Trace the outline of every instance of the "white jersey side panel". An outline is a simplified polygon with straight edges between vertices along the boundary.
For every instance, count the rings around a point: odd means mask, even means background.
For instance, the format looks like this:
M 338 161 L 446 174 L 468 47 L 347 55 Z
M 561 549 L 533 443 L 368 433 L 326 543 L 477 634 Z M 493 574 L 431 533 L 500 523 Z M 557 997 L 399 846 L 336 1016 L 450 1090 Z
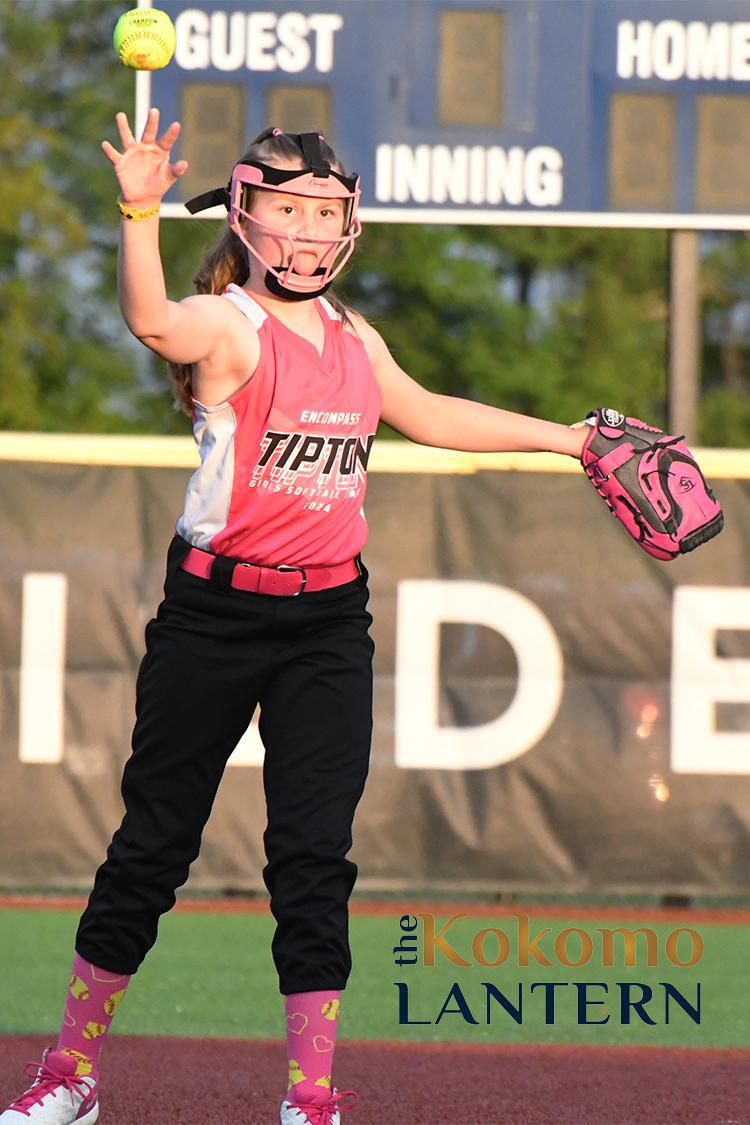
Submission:
M 214 536 L 226 527 L 231 503 L 234 474 L 235 436 L 237 425 L 235 413 L 228 402 L 209 408 L 194 399 L 195 420 L 192 431 L 201 456 L 201 467 L 193 474 L 187 487 L 184 510 L 176 525 L 177 533 L 194 546 L 208 550 Z M 257 331 L 268 317 L 265 311 L 237 285 L 231 283 L 224 294 L 251 322 Z
M 194 401 L 195 417 L 193 432 L 201 456 L 201 465 L 192 476 L 187 486 L 184 510 L 177 523 L 176 532 L 193 546 L 209 550 L 212 538 L 227 525 L 234 478 L 234 442 L 237 424 L 233 407 L 227 402 L 215 407 L 207 407 Z

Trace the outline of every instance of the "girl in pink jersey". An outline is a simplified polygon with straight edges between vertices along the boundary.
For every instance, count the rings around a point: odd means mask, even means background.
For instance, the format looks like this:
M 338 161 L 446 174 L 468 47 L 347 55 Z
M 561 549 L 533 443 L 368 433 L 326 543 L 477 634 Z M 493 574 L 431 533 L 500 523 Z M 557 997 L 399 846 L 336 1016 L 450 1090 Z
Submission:
M 170 363 L 180 401 L 191 416 L 202 464 L 191 479 L 168 557 L 164 599 L 146 631 L 146 654 L 138 674 L 133 753 L 125 767 L 122 788 L 126 814 L 107 851 L 78 930 L 71 978 L 58 1043 L 32 1071 L 35 1083 L 0 1115 L 0 1125 L 92 1125 L 98 1118 L 98 1059 L 109 1025 L 131 978 L 155 940 L 159 917 L 171 908 L 194 860 L 224 767 L 260 702 L 268 817 L 264 876 L 277 925 L 272 950 L 285 1003 L 289 1065 L 288 1089 L 281 1107 L 281 1125 L 336 1125 L 357 1096 L 336 1091 L 331 1071 L 341 996 L 351 968 L 346 909 L 357 871 L 349 859 L 352 821 L 367 775 L 372 719 L 372 649 L 366 570 L 359 556 L 368 532 L 362 509 L 370 450 L 379 418 L 416 443 L 467 451 L 548 450 L 579 457 L 584 432 L 426 391 L 398 367 L 377 331 L 324 293 L 355 247 L 359 187 L 318 134 L 261 133 L 235 167 L 228 185 L 190 202 L 192 212 L 222 202 L 228 210 L 228 227 L 196 277 L 199 293 L 178 303 L 167 299 L 158 243 L 158 212 L 162 197 L 188 165 L 169 162 L 179 124 L 158 135 L 158 112 L 152 109 L 139 142 L 122 113 L 117 120 L 123 151 L 102 142 L 120 185 L 121 238 L 119 285 L 122 313 L 132 333 Z

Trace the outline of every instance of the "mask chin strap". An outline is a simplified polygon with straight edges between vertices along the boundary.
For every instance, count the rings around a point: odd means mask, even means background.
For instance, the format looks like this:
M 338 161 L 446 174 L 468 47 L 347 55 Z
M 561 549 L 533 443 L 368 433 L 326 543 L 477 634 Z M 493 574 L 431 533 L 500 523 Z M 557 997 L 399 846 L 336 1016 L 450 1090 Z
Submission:
M 265 284 L 268 290 L 276 296 L 289 300 L 296 301 L 307 300 L 321 296 L 327 291 L 332 283 L 331 279 L 320 288 L 316 290 L 300 291 L 285 287 L 269 269 L 265 276 Z M 319 267 L 311 276 L 321 275 L 325 273 L 325 268 Z

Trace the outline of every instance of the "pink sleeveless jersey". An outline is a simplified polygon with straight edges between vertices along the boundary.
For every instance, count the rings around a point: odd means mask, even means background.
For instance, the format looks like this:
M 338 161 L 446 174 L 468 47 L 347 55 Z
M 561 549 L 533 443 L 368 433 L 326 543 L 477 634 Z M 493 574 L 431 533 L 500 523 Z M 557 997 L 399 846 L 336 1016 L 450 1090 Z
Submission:
M 367 538 L 367 525 L 362 508 L 366 486 L 366 470 L 381 408 L 381 393 L 361 339 L 343 326 L 340 316 L 323 297 L 315 302 L 325 328 L 325 347 L 320 357 L 313 345 L 269 313 L 237 286 L 231 284 L 225 293 L 256 327 L 261 346 L 259 363 L 251 379 L 219 406 L 206 406 L 194 400 L 193 430 L 202 461 L 187 487 L 184 511 L 177 523 L 177 533 L 196 547 L 263 565 L 331 566 L 350 560 L 360 552 Z

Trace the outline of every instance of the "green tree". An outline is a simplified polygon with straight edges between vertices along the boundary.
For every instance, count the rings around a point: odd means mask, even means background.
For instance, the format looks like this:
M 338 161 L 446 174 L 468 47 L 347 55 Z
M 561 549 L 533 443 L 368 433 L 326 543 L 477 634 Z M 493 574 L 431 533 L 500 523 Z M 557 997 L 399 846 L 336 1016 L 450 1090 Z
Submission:
M 701 271 L 701 291 L 704 330 L 701 362 L 702 386 L 699 420 L 701 442 L 708 445 L 741 447 L 750 443 L 750 236 L 744 232 L 711 236 Z
M 0 213 L 0 353 L 4 369 L 0 387 L 0 427 L 7 429 L 97 431 L 180 427 L 163 393 L 150 390 L 148 370 L 120 319 L 115 296 L 115 260 L 118 224 L 114 204 L 115 189 L 111 171 L 100 149 L 100 139 L 112 134 L 114 112 L 133 101 L 133 76 L 117 60 L 111 45 L 112 30 L 123 5 L 112 0 L 6 0 L 0 10 L 0 64 L 4 73 L 0 103 L 0 166 L 3 182 L 3 207 Z
M 506 227 L 397 226 L 368 226 L 357 264 L 340 288 L 351 303 L 381 327 L 397 360 L 412 375 L 434 391 L 482 399 L 498 406 L 568 422 L 581 417 L 594 405 L 610 404 L 657 421 L 665 420 L 667 311 L 665 292 L 667 237 L 664 232 Z

